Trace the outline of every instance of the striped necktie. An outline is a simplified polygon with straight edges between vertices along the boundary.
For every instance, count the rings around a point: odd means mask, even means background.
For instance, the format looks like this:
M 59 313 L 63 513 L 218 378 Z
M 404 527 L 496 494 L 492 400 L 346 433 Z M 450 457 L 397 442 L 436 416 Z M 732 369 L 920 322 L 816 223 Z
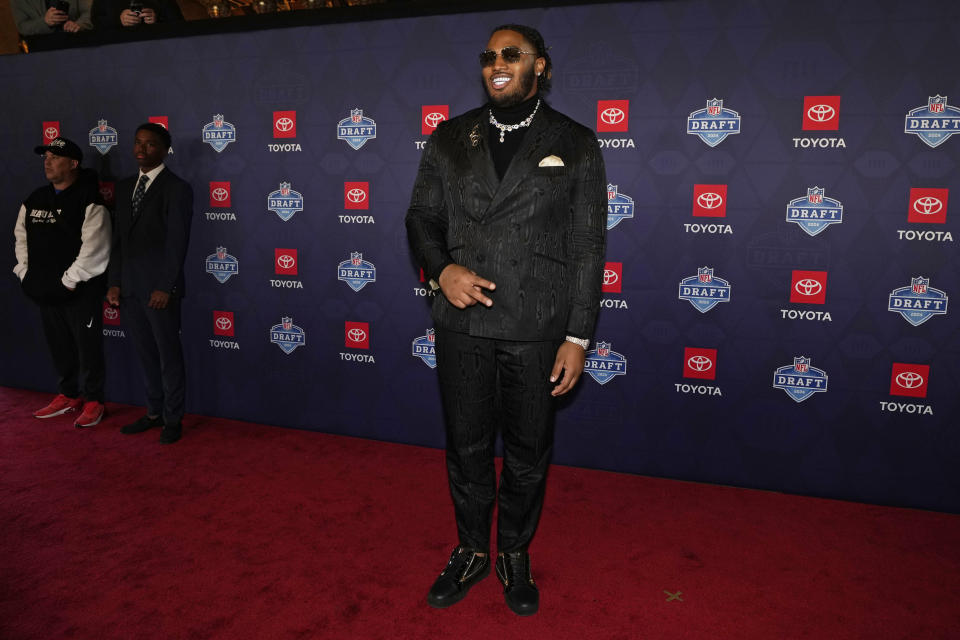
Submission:
M 136 186 L 132 201 L 132 208 L 133 218 L 135 219 L 139 216 L 142 201 L 149 178 L 145 174 L 140 176 L 137 186 Z

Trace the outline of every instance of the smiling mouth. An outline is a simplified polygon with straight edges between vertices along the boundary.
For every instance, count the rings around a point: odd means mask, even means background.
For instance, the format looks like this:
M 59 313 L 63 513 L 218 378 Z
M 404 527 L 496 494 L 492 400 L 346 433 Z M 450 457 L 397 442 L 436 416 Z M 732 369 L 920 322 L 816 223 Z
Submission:
M 506 74 L 498 74 L 491 77 L 491 81 L 490 81 L 494 88 L 499 89 L 503 88 L 507 84 L 508 84 L 512 77 Z

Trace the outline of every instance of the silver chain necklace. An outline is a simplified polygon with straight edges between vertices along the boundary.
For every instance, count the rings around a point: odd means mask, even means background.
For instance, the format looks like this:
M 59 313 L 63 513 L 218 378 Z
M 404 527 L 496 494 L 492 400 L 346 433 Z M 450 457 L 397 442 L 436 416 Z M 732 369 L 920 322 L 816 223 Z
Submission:
M 489 118 L 489 122 L 500 131 L 499 142 L 504 143 L 504 134 L 509 131 L 513 131 L 521 128 L 530 126 L 534 117 L 536 114 L 540 104 L 540 99 L 538 99 L 533 112 L 525 119 L 519 123 L 515 124 L 507 125 L 502 124 L 497 121 L 493 114 L 492 109 L 490 111 Z

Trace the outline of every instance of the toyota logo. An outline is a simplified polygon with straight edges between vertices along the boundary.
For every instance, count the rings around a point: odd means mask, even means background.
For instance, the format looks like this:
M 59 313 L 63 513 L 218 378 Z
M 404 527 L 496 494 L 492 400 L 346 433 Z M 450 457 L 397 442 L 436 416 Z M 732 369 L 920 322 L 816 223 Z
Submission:
M 106 307 L 103 312 L 104 318 L 108 320 L 116 320 L 119 316 L 119 312 L 116 308 L 112 307 Z
M 229 330 L 232 326 L 232 321 L 227 317 L 220 317 L 215 320 L 216 327 L 220 330 L 224 331 Z
M 99 189 L 99 192 L 104 199 L 109 200 L 113 199 L 113 191 L 112 187 L 104 186 Z
M 924 382 L 923 376 L 915 372 L 910 372 L 908 371 L 899 373 L 895 378 L 896 383 L 901 387 L 907 389 L 913 389 L 921 386 Z
M 836 111 L 832 106 L 824 104 L 818 104 L 810 107 L 807 111 L 807 115 L 812 121 L 819 122 L 825 122 L 833 119 L 836 115 Z
M 44 135 L 47 140 L 51 141 L 57 137 L 59 132 L 55 127 L 49 127 L 44 130 Z
M 441 113 L 437 112 L 433 112 L 428 114 L 424 118 L 424 123 L 429 127 L 433 128 L 437 127 L 439 123 L 445 120 L 447 118 Z
M 617 124 L 623 121 L 625 117 L 625 113 L 621 108 L 611 107 L 603 110 L 600 115 L 601 120 L 605 123 L 610 125 Z
M 929 196 L 925 196 L 917 199 L 914 203 L 913 207 L 916 212 L 923 215 L 932 215 L 941 211 L 943 204 L 941 200 L 935 197 Z
M 278 256 L 276 261 L 278 266 L 283 269 L 291 269 L 295 264 L 295 260 L 292 255 L 284 254 Z
M 690 368 L 696 371 L 701 372 L 707 371 L 712 368 L 713 364 L 711 359 L 702 355 L 697 355 L 688 359 L 687 363 Z
M 808 278 L 797 281 L 797 282 L 794 288 L 798 294 L 806 296 L 812 296 L 821 292 L 822 286 L 820 282 L 814 279 Z
M 294 122 L 291 118 L 287 117 L 281 117 L 276 120 L 275 125 L 277 130 L 283 132 L 287 132 L 292 130 L 294 126 Z
M 346 197 L 350 202 L 357 203 L 363 202 L 366 198 L 366 192 L 362 189 L 354 188 L 347 191 Z
M 607 269 L 605 269 L 603 275 L 603 285 L 610 285 L 615 284 L 619 280 L 619 276 L 616 271 Z
M 227 189 L 222 187 L 218 187 L 210 191 L 210 195 L 213 200 L 218 202 L 222 202 L 226 201 L 229 197 L 229 193 Z
M 716 209 L 723 203 L 723 199 L 719 194 L 712 192 L 707 192 L 699 195 L 697 201 L 699 206 L 705 209 Z
M 360 342 L 364 341 L 366 337 L 366 333 L 362 329 L 356 328 L 348 330 L 347 335 L 348 339 L 353 342 Z

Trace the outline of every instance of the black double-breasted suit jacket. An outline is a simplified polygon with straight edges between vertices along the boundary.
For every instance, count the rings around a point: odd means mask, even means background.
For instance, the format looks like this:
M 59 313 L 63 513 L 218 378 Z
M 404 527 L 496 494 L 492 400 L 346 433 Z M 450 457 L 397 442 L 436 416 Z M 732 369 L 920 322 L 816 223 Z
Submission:
M 604 260 L 607 207 L 606 182 L 603 159 L 594 133 L 543 103 L 501 181 L 498 177 L 489 151 L 489 108 L 477 109 L 440 124 L 425 146 L 405 223 L 414 257 L 432 280 L 450 263 L 460 264 L 496 284 L 496 290 L 484 293 L 494 301 L 490 308 L 479 304 L 458 310 L 439 291 L 432 305 L 435 327 L 475 336 L 517 341 L 562 339 L 566 335 L 591 339 L 599 307 Z
M 184 278 L 183 267 L 189 240 L 193 206 L 193 194 L 189 184 L 165 167 L 156 177 L 143 196 L 140 212 L 134 220 L 132 209 L 132 196 L 139 176 L 123 179 L 117 183 L 113 233 L 113 243 L 108 272 L 108 286 L 119 286 L 123 296 L 135 296 L 147 301 L 154 290 L 164 291 L 175 297 L 184 296 Z

